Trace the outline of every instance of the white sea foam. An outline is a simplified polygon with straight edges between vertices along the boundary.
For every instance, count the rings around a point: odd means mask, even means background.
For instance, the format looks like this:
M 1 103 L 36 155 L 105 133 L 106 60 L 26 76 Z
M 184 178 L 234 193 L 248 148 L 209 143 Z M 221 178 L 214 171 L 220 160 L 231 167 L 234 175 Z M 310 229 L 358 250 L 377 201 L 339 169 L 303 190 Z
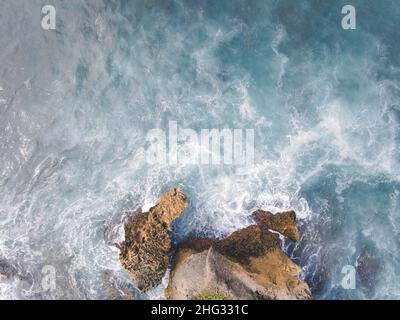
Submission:
M 284 54 L 279 51 L 279 46 L 286 36 L 286 31 L 283 25 L 279 24 L 276 29 L 276 35 L 272 42 L 271 47 L 274 52 L 276 55 L 280 60 L 280 71 L 277 83 L 278 88 L 281 88 L 283 84 L 283 78 L 285 74 L 285 69 L 286 65 L 289 61 L 289 58 Z
M 207 16 L 207 7 L 201 13 L 181 2 L 172 14 L 160 4 L 150 10 L 136 7 L 137 13 L 125 2 L 113 1 L 114 7 L 104 2 L 58 2 L 61 22 L 58 32 L 46 33 L 35 27 L 36 18 L 29 14 L 40 2 L 6 1 L 3 10 L 17 13 L 11 24 L 1 21 L 8 37 L 1 37 L 3 82 L 7 84 L 7 90 L 0 91 L 1 118 L 0 137 L 0 256 L 34 277 L 34 286 L 26 288 L 19 281 L 0 279 L 0 298 L 94 298 L 102 296 L 102 271 L 122 272 L 114 244 L 123 240 L 123 223 L 127 210 L 141 208 L 148 211 L 171 186 L 180 185 L 188 195 L 190 206 L 177 226 L 178 241 L 191 233 L 222 237 L 253 222 L 249 216 L 256 208 L 275 212 L 295 209 L 302 228 L 302 239 L 299 244 L 284 243 L 286 250 L 302 265 L 306 280 L 318 273 L 322 264 L 329 260 L 333 272 L 343 263 L 351 263 L 368 240 L 376 246 L 390 273 L 376 292 L 378 297 L 395 296 L 400 290 L 393 279 L 398 262 L 394 257 L 399 244 L 386 234 L 398 234 L 399 163 L 398 158 L 398 82 L 395 78 L 378 81 L 374 75 L 388 64 L 390 47 L 382 42 L 359 58 L 357 50 L 326 49 L 324 42 L 309 42 L 307 37 L 301 38 L 303 48 L 291 48 L 291 42 L 304 35 L 279 13 L 280 23 L 276 28 L 264 11 L 259 21 L 256 12 L 252 11 L 251 23 L 241 16 L 243 12 L 226 12 L 218 19 Z M 255 164 L 239 176 L 228 166 L 180 165 L 149 166 L 146 161 L 144 136 L 153 128 L 165 128 L 170 120 L 188 128 L 255 128 Z M 39 290 L 42 265 L 54 265 L 59 276 L 56 292 L 44 294 Z M 34 65 L 26 53 L 40 52 Z M 320 297 L 329 297 L 336 284 L 332 284 Z M 162 297 L 163 283 L 150 297 Z M 19 90 L 27 79 L 32 79 L 29 90 Z M 200 151 L 201 145 L 193 143 L 185 146 Z M 375 36 L 367 36 L 365 43 L 374 43 Z M 312 40 L 320 35 L 306 31 Z M 10 29 L 16 19 L 24 22 Z M 390 66 L 391 73 L 396 74 L 396 66 Z

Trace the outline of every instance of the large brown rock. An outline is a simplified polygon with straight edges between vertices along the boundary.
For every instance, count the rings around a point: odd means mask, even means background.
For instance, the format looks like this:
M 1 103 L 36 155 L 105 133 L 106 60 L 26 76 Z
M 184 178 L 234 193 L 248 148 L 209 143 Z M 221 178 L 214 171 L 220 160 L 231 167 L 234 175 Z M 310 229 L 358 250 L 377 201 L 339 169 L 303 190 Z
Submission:
M 299 278 L 301 269 L 284 254 L 280 247 L 279 239 L 264 226 L 252 225 L 233 233 L 228 237 L 222 240 L 218 240 L 203 238 L 191 238 L 180 247 L 170 276 L 170 281 L 166 291 L 166 298 L 171 299 L 194 299 L 209 294 L 215 294 L 230 299 L 271 299 L 275 300 L 298 299 L 312 299 L 308 285 Z M 295 237 L 293 231 L 287 232 L 282 221 L 278 228 L 285 233 Z M 292 217 L 287 223 L 292 223 Z
M 145 291 L 155 287 L 160 284 L 169 264 L 169 254 L 171 250 L 171 240 L 170 238 L 171 226 L 174 220 L 181 216 L 187 207 L 187 199 L 185 194 L 178 188 L 173 188 L 165 194 L 157 205 L 153 207 L 147 212 L 138 212 L 125 224 L 125 240 L 121 245 L 120 261 L 123 267 L 129 274 L 133 281 L 139 289 Z

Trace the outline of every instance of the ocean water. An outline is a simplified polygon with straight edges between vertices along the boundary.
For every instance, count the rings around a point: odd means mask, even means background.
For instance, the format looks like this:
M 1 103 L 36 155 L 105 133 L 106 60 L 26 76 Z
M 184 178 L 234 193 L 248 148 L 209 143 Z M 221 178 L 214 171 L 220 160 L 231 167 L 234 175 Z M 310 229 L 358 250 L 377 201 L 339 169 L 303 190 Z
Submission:
M 112 282 L 127 287 L 128 279 L 118 263 L 118 250 L 114 245 L 123 239 L 123 223 L 128 208 L 151 207 L 171 186 L 180 185 L 190 197 L 189 209 L 176 225 L 177 243 L 191 233 L 221 237 L 251 223 L 250 214 L 257 208 L 276 211 L 294 209 L 298 214 L 302 238 L 298 244 L 284 242 L 285 250 L 303 269 L 302 277 L 309 283 L 317 299 L 396 299 L 400 298 L 400 68 L 400 8 L 397 0 L 331 0 L 251 0 L 247 1 L 173 0 L 89 0 L 51 1 L 56 9 L 56 30 L 42 30 L 41 9 L 46 0 L 2 0 L 0 6 L 0 260 L 23 279 L 0 277 L 0 299 L 105 299 Z M 176 121 L 180 127 L 196 130 L 231 128 L 254 130 L 254 163 L 244 175 L 237 175 L 231 165 L 148 164 L 146 134 L 154 127 L 168 132 L 169 121 Z M 348 290 L 342 287 L 342 267 L 355 266 L 357 258 L 365 249 L 378 260 L 382 268 L 370 291 L 363 289 L 358 278 L 355 289 Z M 351 3 L 357 11 L 357 30 L 343 30 L 341 8 Z M 44 282 L 49 265 L 55 272 L 55 286 L 48 290 Z M 163 298 L 161 287 L 145 295 L 131 289 L 137 298 Z

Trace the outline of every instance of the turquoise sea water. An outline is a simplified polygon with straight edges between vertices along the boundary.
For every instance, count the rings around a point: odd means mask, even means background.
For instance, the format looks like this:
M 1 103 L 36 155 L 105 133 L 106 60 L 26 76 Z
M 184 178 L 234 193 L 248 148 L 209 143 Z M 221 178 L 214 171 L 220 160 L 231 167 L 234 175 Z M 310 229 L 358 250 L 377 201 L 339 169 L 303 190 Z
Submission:
M 284 242 L 287 253 L 303 267 L 303 275 L 318 299 L 375 298 L 400 298 L 400 127 L 399 83 L 400 69 L 400 8 L 396 0 L 306 1 L 285 0 L 213 1 L 130 1 L 124 0 L 52 1 L 57 13 L 56 30 L 46 31 L 41 28 L 41 9 L 45 2 L 37 0 L 2 0 L 0 7 L 0 258 L 31 281 L 0 278 L 0 298 L 106 298 L 105 272 L 120 284 L 127 280 L 118 262 L 118 250 L 112 245 L 122 239 L 124 209 L 140 206 L 149 207 L 170 187 L 179 184 L 190 197 L 190 208 L 176 226 L 178 242 L 193 233 L 222 237 L 252 222 L 248 216 L 257 208 L 275 211 L 295 209 L 300 219 L 302 238 L 298 244 Z M 180 127 L 196 130 L 218 128 L 255 129 L 255 163 L 245 175 L 237 175 L 230 165 L 150 165 L 146 160 L 146 134 L 154 127 L 168 131 L 169 121 L 176 121 Z M 377 258 L 382 267 L 371 291 L 363 290 L 358 280 L 355 290 L 343 290 L 341 269 L 346 265 L 356 266 L 357 257 L 365 250 Z M 351 3 L 357 11 L 357 30 L 343 30 L 341 8 Z M 47 265 L 54 266 L 57 278 L 55 291 L 43 291 L 42 268 Z M 163 296 L 160 288 L 141 298 L 155 298 Z

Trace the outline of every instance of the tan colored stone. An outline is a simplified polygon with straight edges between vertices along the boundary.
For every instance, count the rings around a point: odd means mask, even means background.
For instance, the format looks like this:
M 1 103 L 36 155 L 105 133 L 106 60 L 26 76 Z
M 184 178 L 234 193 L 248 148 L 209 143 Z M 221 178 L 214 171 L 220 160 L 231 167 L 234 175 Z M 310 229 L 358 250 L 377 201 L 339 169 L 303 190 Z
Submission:
M 178 253 L 174 266 L 170 275 L 170 281 L 166 291 L 167 299 L 192 299 L 207 294 L 217 294 L 222 295 L 228 299 L 271 299 L 275 300 L 292 299 L 312 299 L 311 293 L 306 283 L 299 278 L 301 269 L 281 251 L 279 241 L 276 236 L 266 229 L 253 225 L 233 233 L 228 237 L 222 240 L 217 240 L 201 238 L 192 238 L 182 245 Z
M 178 188 L 173 188 L 162 197 L 159 203 L 147 212 L 138 212 L 125 224 L 125 240 L 121 246 L 120 261 L 124 269 L 128 271 L 129 275 L 140 290 L 146 291 L 159 285 L 167 269 L 169 261 L 169 254 L 171 250 L 171 244 L 170 233 L 172 230 L 172 224 L 174 220 L 180 217 L 187 207 L 187 199 L 185 194 Z

